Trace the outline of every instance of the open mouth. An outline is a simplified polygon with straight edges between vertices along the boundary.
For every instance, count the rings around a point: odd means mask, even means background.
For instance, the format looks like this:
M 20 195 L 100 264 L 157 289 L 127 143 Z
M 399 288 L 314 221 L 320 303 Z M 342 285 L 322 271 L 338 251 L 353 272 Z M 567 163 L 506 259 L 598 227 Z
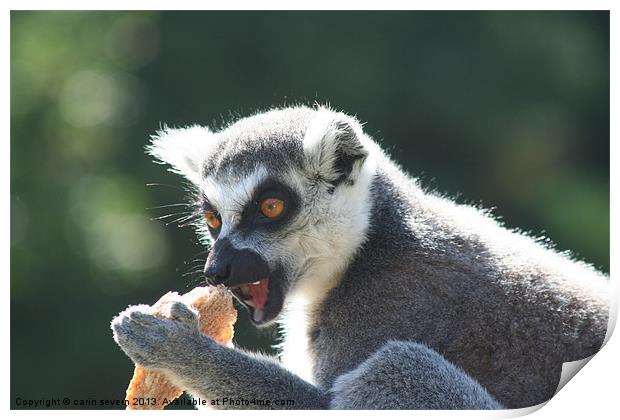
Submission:
M 273 319 L 279 310 L 272 304 L 275 300 L 270 297 L 273 288 L 270 276 L 257 281 L 230 288 L 235 297 L 247 308 L 250 313 L 251 318 L 254 323 L 258 325 L 263 324 Z

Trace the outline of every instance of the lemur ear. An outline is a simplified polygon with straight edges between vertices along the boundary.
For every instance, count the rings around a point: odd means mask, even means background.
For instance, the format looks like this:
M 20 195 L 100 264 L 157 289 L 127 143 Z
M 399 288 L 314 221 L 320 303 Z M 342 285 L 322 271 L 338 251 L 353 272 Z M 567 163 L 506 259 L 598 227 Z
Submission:
M 165 127 L 161 130 L 151 137 L 151 142 L 146 148 L 147 153 L 154 157 L 158 163 L 171 165 L 170 171 L 182 175 L 191 182 L 195 184 L 199 184 L 202 177 L 202 169 L 209 148 L 213 147 L 212 137 L 215 135 L 206 127 L 196 125 L 177 129 Z
M 310 166 L 310 170 L 315 173 L 335 187 L 341 184 L 353 185 L 362 166 L 368 155 L 368 151 L 362 143 L 363 133 L 361 126 L 355 119 L 344 114 L 334 112 L 324 109 L 319 109 L 319 114 L 311 123 L 304 137 L 304 151 Z

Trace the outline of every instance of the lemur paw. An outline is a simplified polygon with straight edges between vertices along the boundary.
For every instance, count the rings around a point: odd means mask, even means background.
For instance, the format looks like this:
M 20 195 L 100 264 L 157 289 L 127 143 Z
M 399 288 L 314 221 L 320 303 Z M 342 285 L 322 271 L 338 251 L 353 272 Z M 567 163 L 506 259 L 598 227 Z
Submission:
M 182 324 L 187 328 L 191 330 L 199 331 L 199 325 L 198 316 L 197 312 L 181 302 L 175 300 L 170 306 L 169 312 L 172 319 Z
M 198 327 L 198 317 L 194 311 L 181 302 L 172 302 L 165 312 L 169 312 L 171 319 L 164 319 L 151 315 L 151 307 L 144 305 L 132 306 L 128 308 L 112 320 L 111 326 L 115 340 L 121 348 L 135 363 L 147 368 L 165 368 L 177 364 L 178 360 L 182 359 L 184 350 L 191 348 L 197 341 L 204 337 L 200 335 Z

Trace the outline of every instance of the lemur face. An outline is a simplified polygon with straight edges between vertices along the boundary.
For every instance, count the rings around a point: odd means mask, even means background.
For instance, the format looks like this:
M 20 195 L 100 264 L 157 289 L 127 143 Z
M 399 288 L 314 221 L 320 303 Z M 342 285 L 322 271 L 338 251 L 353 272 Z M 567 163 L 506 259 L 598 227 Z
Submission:
M 285 294 L 295 277 L 293 273 L 300 263 L 290 242 L 300 230 L 302 199 L 300 191 L 287 180 L 259 164 L 253 172 L 239 177 L 228 172 L 219 177 L 207 176 L 200 193 L 202 210 L 207 231 L 213 245 L 203 272 L 211 285 L 224 284 L 249 312 L 253 322 L 258 325 L 272 321 L 282 309 Z
M 166 129 L 155 136 L 148 151 L 160 161 L 172 165 L 172 170 L 185 176 L 195 187 L 201 220 L 197 225 L 199 237 L 212 248 L 203 270 L 209 284 L 224 284 L 248 311 L 254 324 L 263 326 L 276 318 L 288 296 L 299 295 L 310 298 L 325 288 L 333 277 L 340 275 L 343 268 L 364 239 L 368 217 L 368 193 L 371 174 L 367 160 L 370 141 L 353 118 L 323 108 L 315 109 L 302 107 L 271 111 L 243 119 L 216 133 L 197 126 L 184 129 Z

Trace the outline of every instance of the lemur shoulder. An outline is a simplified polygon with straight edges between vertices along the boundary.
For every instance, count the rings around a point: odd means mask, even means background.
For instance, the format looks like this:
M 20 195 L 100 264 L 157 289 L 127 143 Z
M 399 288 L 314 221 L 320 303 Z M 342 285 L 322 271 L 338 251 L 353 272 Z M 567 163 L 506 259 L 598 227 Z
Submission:
M 604 274 L 525 235 L 506 229 L 484 211 L 428 192 L 401 170 L 365 132 L 355 118 L 326 108 L 301 106 L 268 111 L 240 120 L 217 132 L 199 126 L 177 129 L 164 129 L 154 136 L 148 152 L 192 183 L 197 209 L 204 216 L 196 225 L 199 237 L 211 250 L 204 269 L 208 283 L 227 285 L 258 328 L 275 321 L 284 326 L 285 338 L 281 359 L 225 348 L 196 334 L 194 313 L 179 302 L 171 308 L 176 320 L 158 320 L 131 306 L 111 323 L 116 341 L 135 362 L 168 372 L 181 387 L 209 399 L 224 395 L 295 399 L 295 408 L 414 408 L 487 409 L 526 407 L 549 400 L 557 387 L 563 363 L 594 355 L 604 341 L 608 316 L 608 279 Z

